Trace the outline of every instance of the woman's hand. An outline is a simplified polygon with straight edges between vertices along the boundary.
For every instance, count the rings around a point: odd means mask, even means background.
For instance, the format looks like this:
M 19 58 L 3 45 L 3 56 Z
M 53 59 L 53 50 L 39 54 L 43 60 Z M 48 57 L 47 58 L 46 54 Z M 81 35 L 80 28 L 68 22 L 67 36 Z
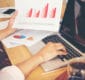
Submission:
M 8 32 L 12 33 L 16 31 L 16 29 L 12 28 L 13 24 L 18 13 L 18 11 L 15 11 L 13 15 L 11 17 L 8 23 L 8 24 L 7 28 L 6 28 Z
M 24 74 L 26 76 L 34 69 L 40 64 L 53 58 L 57 56 L 58 55 L 65 55 L 66 54 L 66 50 L 64 46 L 60 43 L 55 43 L 49 42 L 44 48 L 40 50 L 41 51 L 29 59 L 21 63 L 17 64 L 17 68 L 18 66 L 19 68 Z
M 17 30 L 12 28 L 12 27 L 15 20 L 15 16 L 16 17 L 18 12 L 16 11 L 10 19 L 8 23 L 8 24 L 7 28 L 6 28 L 2 30 L 0 30 L 0 40 L 1 40 L 5 38 L 12 33 L 16 31 Z
M 66 55 L 67 53 L 65 48 L 64 45 L 63 45 L 60 43 L 55 43 L 49 42 L 44 48 L 40 50 L 39 54 L 38 55 L 44 60 L 41 62 L 47 61 L 57 56 L 58 55 Z

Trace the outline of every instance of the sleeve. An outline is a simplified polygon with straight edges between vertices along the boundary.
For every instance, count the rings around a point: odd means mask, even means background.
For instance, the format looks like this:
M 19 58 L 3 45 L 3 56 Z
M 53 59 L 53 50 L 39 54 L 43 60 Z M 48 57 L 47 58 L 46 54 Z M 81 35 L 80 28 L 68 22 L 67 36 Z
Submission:
M 25 80 L 25 79 L 24 75 L 18 67 L 14 66 L 10 66 L 6 67 L 1 70 L 0 71 L 0 80 Z

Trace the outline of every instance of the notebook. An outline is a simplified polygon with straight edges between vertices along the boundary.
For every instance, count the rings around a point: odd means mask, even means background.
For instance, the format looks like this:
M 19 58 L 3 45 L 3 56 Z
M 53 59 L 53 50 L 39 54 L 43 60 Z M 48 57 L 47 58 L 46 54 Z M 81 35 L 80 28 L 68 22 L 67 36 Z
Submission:
M 63 20 L 62 20 L 59 32 L 55 32 L 57 33 L 49 36 L 48 36 L 41 41 L 43 42 L 41 43 L 46 44 L 51 41 L 52 42 L 61 42 L 66 48 L 68 54 L 66 55 L 58 56 L 53 59 L 49 61 L 44 63 L 41 65 L 42 67 L 45 71 L 49 71 L 54 70 L 61 67 L 66 66 L 69 61 L 73 58 L 83 56 L 85 55 L 84 52 L 85 54 L 85 30 L 84 32 L 85 28 L 85 0 L 84 2 L 80 0 L 68 0 L 68 1 L 65 12 Z

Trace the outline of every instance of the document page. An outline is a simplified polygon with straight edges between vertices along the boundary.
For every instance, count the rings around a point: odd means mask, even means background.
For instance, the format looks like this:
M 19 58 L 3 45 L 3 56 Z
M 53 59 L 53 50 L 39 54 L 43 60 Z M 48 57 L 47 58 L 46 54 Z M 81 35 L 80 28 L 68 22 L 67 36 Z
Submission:
M 41 40 L 47 36 L 53 34 L 53 32 L 49 31 L 44 31 L 30 30 L 20 30 L 18 31 L 13 34 L 12 34 L 8 37 L 2 40 L 3 43 L 6 47 L 11 48 L 9 47 L 14 47 L 20 45 L 25 45 L 29 47 L 36 43 L 37 42 Z
M 60 23 L 60 19 L 62 6 L 63 0 L 21 0 L 23 1 L 19 0 L 15 0 L 15 7 L 18 11 L 18 14 L 16 18 L 15 23 L 13 27 L 16 28 L 22 29 L 26 29 L 41 30 L 54 31 L 58 31 L 60 26 L 59 27 Z

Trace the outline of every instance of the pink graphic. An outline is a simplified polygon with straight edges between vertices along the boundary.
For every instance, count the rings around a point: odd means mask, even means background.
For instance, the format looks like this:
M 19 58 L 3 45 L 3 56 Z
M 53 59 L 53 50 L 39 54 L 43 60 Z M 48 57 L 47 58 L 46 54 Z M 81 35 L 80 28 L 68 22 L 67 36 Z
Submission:
M 32 15 L 33 9 L 32 8 L 28 11 L 27 16 L 27 17 L 31 17 Z
M 17 35 L 12 36 L 17 39 L 20 39 L 20 37 L 21 36 Z
M 49 11 L 49 4 L 47 3 L 42 10 L 35 10 L 32 8 L 31 7 L 27 14 L 27 17 L 34 17 L 39 18 L 37 17 L 45 18 L 49 17 L 50 18 L 55 18 L 56 16 L 56 8 L 55 7 L 50 10 L 52 11 Z
M 43 10 L 42 15 L 42 17 L 46 18 L 48 13 L 48 3 Z
M 54 10 L 53 8 L 50 16 L 51 18 L 55 18 L 56 12 L 56 8 L 54 8 Z
M 27 37 L 24 35 L 14 35 L 13 38 L 18 39 L 23 39 Z
M 39 17 L 40 13 L 40 11 L 37 11 L 35 15 L 35 17 Z

